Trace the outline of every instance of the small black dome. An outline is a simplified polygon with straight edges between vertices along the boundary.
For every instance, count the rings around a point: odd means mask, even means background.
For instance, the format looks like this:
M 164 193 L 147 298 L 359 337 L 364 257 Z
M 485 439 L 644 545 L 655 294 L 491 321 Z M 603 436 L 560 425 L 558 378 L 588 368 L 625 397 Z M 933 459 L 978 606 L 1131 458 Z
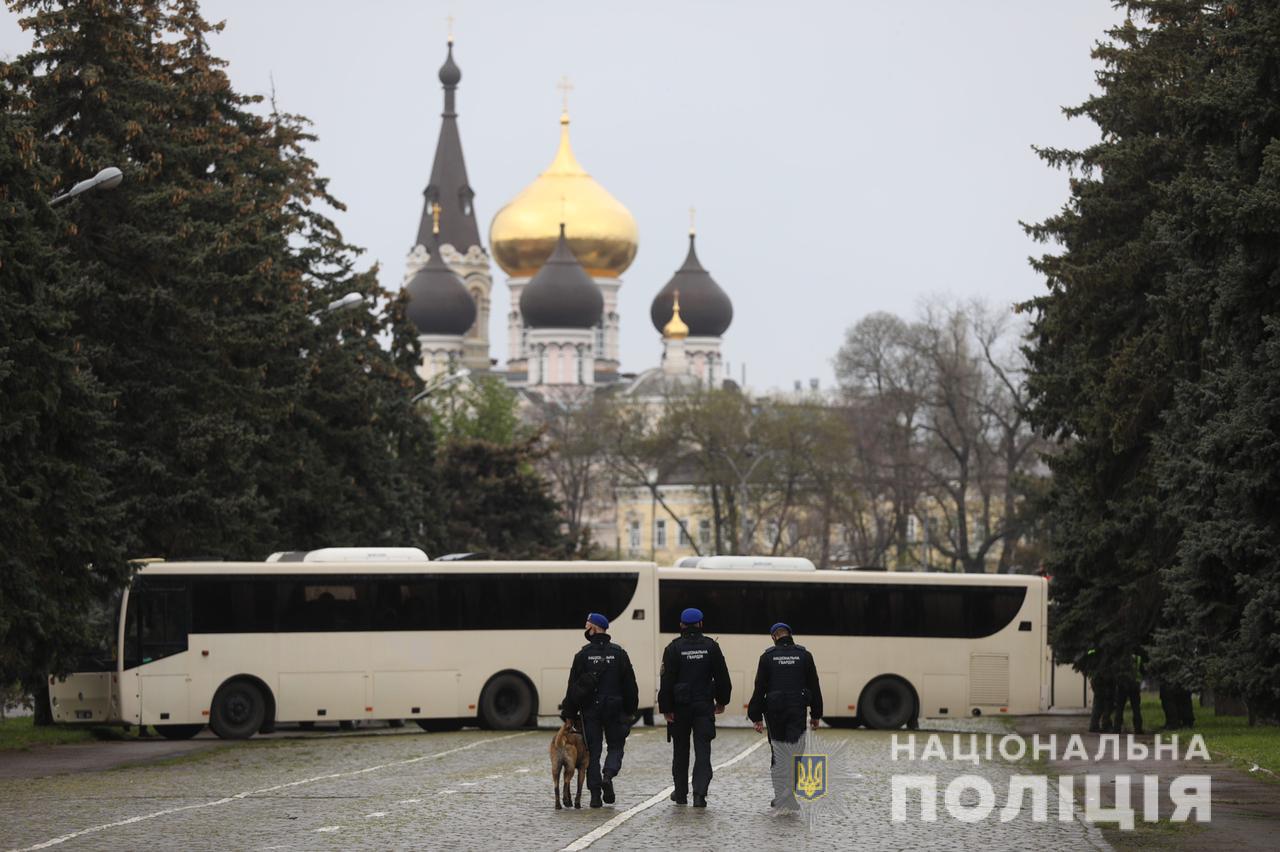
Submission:
M 415 274 L 405 287 L 409 297 L 407 316 L 417 328 L 420 334 L 458 336 L 465 334 L 475 321 L 477 314 L 476 304 L 460 279 L 442 260 L 438 246 L 426 265 Z
M 440 82 L 447 87 L 455 87 L 459 84 L 461 77 L 461 73 L 460 69 L 454 61 L 452 54 L 452 41 L 450 41 L 448 47 L 448 53 L 446 61 L 439 70 L 438 75 Z
M 674 292 L 679 291 L 681 317 L 689 329 L 689 337 L 721 337 L 730 325 L 733 317 L 733 308 L 728 296 L 701 265 L 696 254 L 694 234 L 690 234 L 689 250 L 683 265 L 655 297 L 651 305 L 651 321 L 660 334 L 671 317 Z
M 553 251 L 541 268 L 525 287 L 521 295 L 520 309 L 525 322 L 531 328 L 592 328 L 600 322 L 603 309 L 603 298 L 599 287 L 585 271 L 570 249 L 565 236 L 565 227 L 561 223 L 559 239 Z

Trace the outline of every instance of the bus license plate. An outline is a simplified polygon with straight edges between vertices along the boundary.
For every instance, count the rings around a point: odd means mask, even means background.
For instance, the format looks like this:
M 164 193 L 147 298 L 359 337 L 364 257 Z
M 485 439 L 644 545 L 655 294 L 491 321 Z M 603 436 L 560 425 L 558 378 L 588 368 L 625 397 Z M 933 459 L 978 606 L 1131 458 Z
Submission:
M 78 720 L 92 720 L 93 716 L 93 712 L 90 710 L 76 710 L 75 715 Z

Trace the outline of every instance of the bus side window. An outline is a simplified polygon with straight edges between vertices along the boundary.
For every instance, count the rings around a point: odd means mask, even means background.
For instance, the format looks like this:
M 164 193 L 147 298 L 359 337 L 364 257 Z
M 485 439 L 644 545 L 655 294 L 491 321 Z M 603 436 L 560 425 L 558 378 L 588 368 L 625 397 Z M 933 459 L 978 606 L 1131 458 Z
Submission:
M 186 585 L 167 582 L 163 585 L 146 584 L 138 602 L 138 623 L 141 663 L 146 663 L 186 651 L 188 646 L 189 615 Z

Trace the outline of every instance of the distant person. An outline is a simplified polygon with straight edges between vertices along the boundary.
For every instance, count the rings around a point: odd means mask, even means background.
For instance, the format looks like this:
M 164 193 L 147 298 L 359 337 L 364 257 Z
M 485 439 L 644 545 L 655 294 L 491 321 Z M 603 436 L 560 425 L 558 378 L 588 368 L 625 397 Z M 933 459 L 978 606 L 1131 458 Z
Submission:
M 706 807 L 706 799 L 712 778 L 711 743 L 715 736 L 715 715 L 722 714 L 731 697 L 731 683 L 723 653 L 716 642 L 703 635 L 703 613 L 695 608 L 687 608 L 680 615 L 680 635 L 664 649 L 660 681 L 659 708 L 668 724 L 668 739 L 673 742 L 672 771 L 674 790 L 670 797 L 675 804 L 683 805 L 688 803 L 690 736 L 693 740 L 694 760 L 692 782 L 694 807 Z
M 632 718 L 638 706 L 638 688 L 633 667 L 626 651 L 612 640 L 607 631 L 610 621 L 601 613 L 590 613 L 587 617 L 584 634 L 588 641 L 575 655 L 570 671 L 567 694 L 562 705 L 562 718 L 569 720 L 581 713 L 584 738 L 590 755 L 587 771 L 587 785 L 590 792 L 590 808 L 615 803 L 614 779 L 620 772 Z M 602 765 L 602 753 L 606 743 L 608 751 Z
M 780 746 L 797 744 L 804 734 L 806 723 L 806 709 L 810 709 L 809 727 L 816 729 L 822 716 L 823 703 L 817 670 L 812 654 L 804 647 L 795 643 L 791 629 L 786 623 L 778 622 L 769 629 L 774 645 L 764 651 L 759 659 L 753 692 L 748 707 L 748 716 L 758 734 L 767 730 L 771 748 L 771 767 L 776 765 Z M 777 773 L 773 773 L 774 795 L 771 806 L 795 808 L 794 785 L 783 785 Z
M 1127 703 L 1131 706 L 1133 734 L 1143 734 L 1143 719 L 1141 711 L 1141 681 L 1144 661 L 1140 654 L 1131 654 L 1130 667 L 1120 672 L 1116 679 L 1116 685 L 1113 730 L 1117 733 L 1123 733 L 1125 708 Z
M 1113 725 L 1112 714 L 1115 696 L 1116 684 L 1111 672 L 1104 668 L 1096 649 L 1090 649 L 1085 656 L 1085 669 L 1088 673 L 1091 685 L 1093 702 L 1088 730 L 1093 733 L 1111 733 Z

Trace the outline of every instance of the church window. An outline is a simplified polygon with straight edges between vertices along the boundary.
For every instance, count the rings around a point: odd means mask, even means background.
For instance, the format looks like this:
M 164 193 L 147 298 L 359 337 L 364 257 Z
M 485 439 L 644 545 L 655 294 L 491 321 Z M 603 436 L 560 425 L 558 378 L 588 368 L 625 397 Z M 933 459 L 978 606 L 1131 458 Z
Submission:
M 655 547 L 664 548 L 667 546 L 667 539 L 666 520 L 660 519 L 655 521 Z
M 699 541 L 700 547 L 709 547 L 712 542 L 712 534 L 711 521 L 708 519 L 701 519 L 699 522 Z
M 640 522 L 636 520 L 629 521 L 629 548 L 630 552 L 635 553 L 639 551 L 641 544 Z

